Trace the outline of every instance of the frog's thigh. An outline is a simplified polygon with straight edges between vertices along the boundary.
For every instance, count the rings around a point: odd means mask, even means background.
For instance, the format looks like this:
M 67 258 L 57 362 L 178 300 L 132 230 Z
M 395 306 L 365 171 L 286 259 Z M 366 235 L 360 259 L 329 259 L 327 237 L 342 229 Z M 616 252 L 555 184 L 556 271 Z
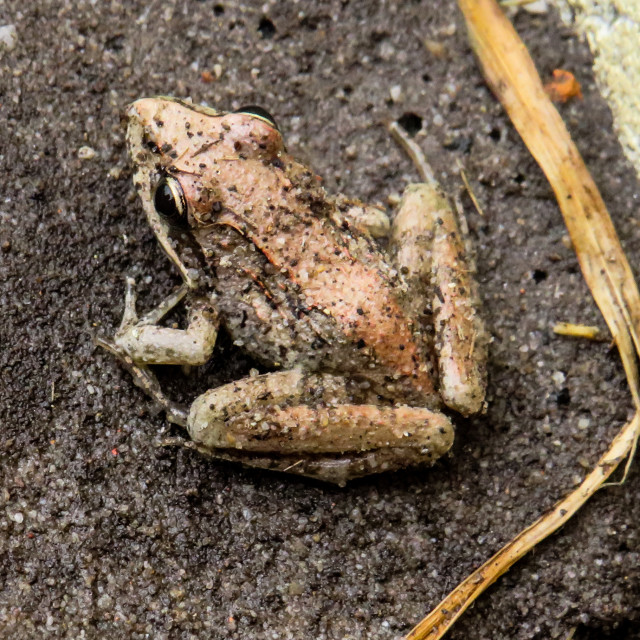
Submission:
M 169 364 L 202 365 L 208 360 L 214 348 L 217 336 L 218 322 L 216 311 L 208 304 L 203 302 L 196 302 L 189 311 L 187 329 L 175 329 L 149 324 L 138 324 L 126 327 L 118 332 L 114 340 L 117 346 L 128 354 L 136 363 L 151 364 Z
M 429 283 L 429 290 L 434 292 L 432 303 L 436 353 L 438 358 L 441 397 L 447 405 L 465 415 L 477 412 L 482 407 L 485 386 L 486 334 L 478 312 L 477 286 L 464 254 L 464 246 L 455 216 L 444 194 L 437 188 L 427 184 L 415 184 L 406 189 L 398 213 L 393 222 L 391 236 L 391 250 L 398 268 L 407 274 L 408 281 L 417 280 Z
M 412 450 L 408 457 L 429 462 L 449 450 L 453 440 L 453 426 L 445 415 L 422 408 L 349 404 L 343 379 L 329 375 L 306 375 L 296 370 L 269 374 L 232 383 L 207 392 L 196 399 L 190 410 L 187 427 L 193 441 L 207 449 L 233 449 L 251 452 L 283 455 L 312 454 L 359 454 L 389 449 L 391 457 L 407 458 L 407 451 Z

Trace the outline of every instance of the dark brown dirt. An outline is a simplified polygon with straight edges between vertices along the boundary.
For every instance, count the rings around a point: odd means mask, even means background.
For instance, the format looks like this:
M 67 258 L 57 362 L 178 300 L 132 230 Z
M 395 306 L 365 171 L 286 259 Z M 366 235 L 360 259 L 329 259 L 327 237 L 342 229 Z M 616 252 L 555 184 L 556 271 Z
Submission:
M 0 5 L 0 24 L 15 24 L 19 39 L 13 52 L 0 51 L 0 182 L 0 367 L 1 474 L 0 549 L 0 638 L 79 638 L 398 639 L 476 566 L 579 482 L 629 415 L 632 407 L 619 359 L 609 345 L 555 337 L 550 329 L 557 320 L 602 324 L 572 253 L 562 241 L 566 231 L 549 187 L 481 79 L 454 2 L 197 2 L 8 0 Z M 177 277 L 157 246 L 133 196 L 120 119 L 124 104 L 155 93 L 190 97 L 224 109 L 258 102 L 276 115 L 292 150 L 325 177 L 327 189 L 382 201 L 417 176 L 384 130 L 384 122 L 411 113 L 421 118 L 427 136 L 420 139 L 444 185 L 463 198 L 476 247 L 487 320 L 493 334 L 487 415 L 460 424 L 453 454 L 430 469 L 369 478 L 342 489 L 211 461 L 187 450 L 157 447 L 159 436 L 176 435 L 112 358 L 92 345 L 93 334 L 112 334 L 121 314 L 125 273 L 141 282 L 144 307 L 171 289 Z M 636 463 L 625 486 L 603 489 L 578 516 L 493 587 L 452 631 L 451 639 L 563 638 L 640 638 L 640 476 Z M 595 88 L 587 47 L 558 25 L 557 16 L 518 14 L 515 21 L 545 78 L 556 67 L 571 69 L 583 84 L 584 99 L 560 108 L 602 191 L 636 272 L 639 267 L 638 184 L 613 135 L 609 110 Z M 201 387 L 242 375 L 250 365 L 223 340 L 215 362 L 196 376 Z M 463 192 L 455 165 L 462 161 L 486 213 L 480 218 Z M 184 381 L 179 371 L 162 375 L 177 394 Z M 204 83 L 202 73 L 220 65 L 220 79 Z M 435 56 L 421 42 L 426 38 L 442 46 Z M 78 157 L 85 144 L 96 152 L 92 160 Z M 389 89 L 398 85 L 402 95 L 393 103 Z

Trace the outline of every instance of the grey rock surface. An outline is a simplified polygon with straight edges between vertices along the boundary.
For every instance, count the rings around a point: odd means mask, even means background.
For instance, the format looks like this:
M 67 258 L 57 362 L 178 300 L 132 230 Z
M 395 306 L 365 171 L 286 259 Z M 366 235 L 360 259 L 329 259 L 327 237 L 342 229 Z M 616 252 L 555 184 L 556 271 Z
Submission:
M 480 77 L 454 2 L 196 2 L 6 0 L 0 7 L 0 25 L 15 25 L 15 47 L 0 49 L 0 315 L 0 638 L 77 638 L 398 639 L 474 568 L 579 482 L 633 410 L 621 365 L 611 345 L 556 337 L 550 329 L 557 320 L 603 325 L 581 275 L 550 188 Z M 185 449 L 158 447 L 160 438 L 181 433 L 169 425 L 111 357 L 93 346 L 92 335 L 113 333 L 122 312 L 125 273 L 141 283 L 141 306 L 146 309 L 174 287 L 177 278 L 146 225 L 132 190 L 120 116 L 127 102 L 154 93 L 185 96 L 225 109 L 257 102 L 276 114 L 292 151 L 312 165 L 330 189 L 381 202 L 417 176 L 385 131 L 385 122 L 411 113 L 421 119 L 426 135 L 418 138 L 446 189 L 463 200 L 475 244 L 487 322 L 493 334 L 487 415 L 459 421 L 452 455 L 428 469 L 368 478 L 341 489 L 210 461 Z M 503 577 L 452 630 L 450 638 L 640 638 L 640 476 L 636 462 L 625 485 L 603 489 L 576 518 Z M 515 22 L 545 78 L 557 67 L 572 69 L 583 82 L 584 99 L 559 107 L 605 198 L 635 271 L 639 270 L 638 183 L 614 136 L 609 110 L 594 85 L 589 51 L 551 14 L 517 14 Z M 252 364 L 223 338 L 210 365 L 187 377 L 167 367 L 160 372 L 163 383 L 177 399 L 246 374 Z M 462 188 L 456 162 L 462 162 L 486 213 L 479 217 Z

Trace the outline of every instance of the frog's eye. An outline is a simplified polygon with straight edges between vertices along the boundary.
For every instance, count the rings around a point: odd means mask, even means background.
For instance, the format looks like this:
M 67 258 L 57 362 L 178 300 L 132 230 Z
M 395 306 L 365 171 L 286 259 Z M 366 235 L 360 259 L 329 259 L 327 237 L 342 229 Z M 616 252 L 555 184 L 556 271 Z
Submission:
M 261 107 L 254 105 L 249 105 L 237 109 L 234 113 L 246 114 L 261 120 L 265 122 L 274 128 L 279 131 L 279 128 L 275 119 L 270 113 Z
M 178 180 L 170 176 L 164 176 L 157 184 L 153 197 L 154 206 L 157 213 L 163 218 L 169 222 L 176 224 L 186 220 L 187 206 L 183 191 Z

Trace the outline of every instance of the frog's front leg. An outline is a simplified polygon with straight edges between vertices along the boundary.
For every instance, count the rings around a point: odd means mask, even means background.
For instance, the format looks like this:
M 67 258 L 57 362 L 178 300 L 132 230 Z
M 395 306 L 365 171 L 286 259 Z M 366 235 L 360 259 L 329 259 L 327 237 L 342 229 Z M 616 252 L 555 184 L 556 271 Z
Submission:
M 413 303 L 432 309 L 441 396 L 447 405 L 465 416 L 481 410 L 484 399 L 486 379 L 487 336 L 478 312 L 479 302 L 476 283 L 464 253 L 464 246 L 455 215 L 442 191 L 435 183 L 412 184 L 406 189 L 398 212 L 393 222 L 390 247 L 397 267 L 405 275 L 413 294 Z M 430 294 L 432 299 L 424 299 Z
M 156 325 L 185 296 L 185 285 L 172 294 L 153 310 L 141 318 L 137 317 L 136 308 L 135 283 L 130 277 L 127 281 L 127 289 L 123 319 L 114 339 L 116 348 L 126 354 L 137 364 L 156 364 L 201 365 L 209 359 L 215 345 L 219 323 L 217 313 L 209 301 L 204 298 L 192 298 L 189 303 L 188 324 L 187 329 L 175 329 Z
M 382 406 L 352 403 L 346 379 L 328 374 L 304 374 L 299 369 L 250 377 L 206 392 L 193 401 L 186 425 L 192 439 L 201 450 L 217 457 L 238 460 L 248 465 L 289 471 L 341 484 L 352 478 L 371 473 L 434 461 L 449 449 L 453 440 L 453 427 L 446 415 L 423 408 L 403 406 Z

